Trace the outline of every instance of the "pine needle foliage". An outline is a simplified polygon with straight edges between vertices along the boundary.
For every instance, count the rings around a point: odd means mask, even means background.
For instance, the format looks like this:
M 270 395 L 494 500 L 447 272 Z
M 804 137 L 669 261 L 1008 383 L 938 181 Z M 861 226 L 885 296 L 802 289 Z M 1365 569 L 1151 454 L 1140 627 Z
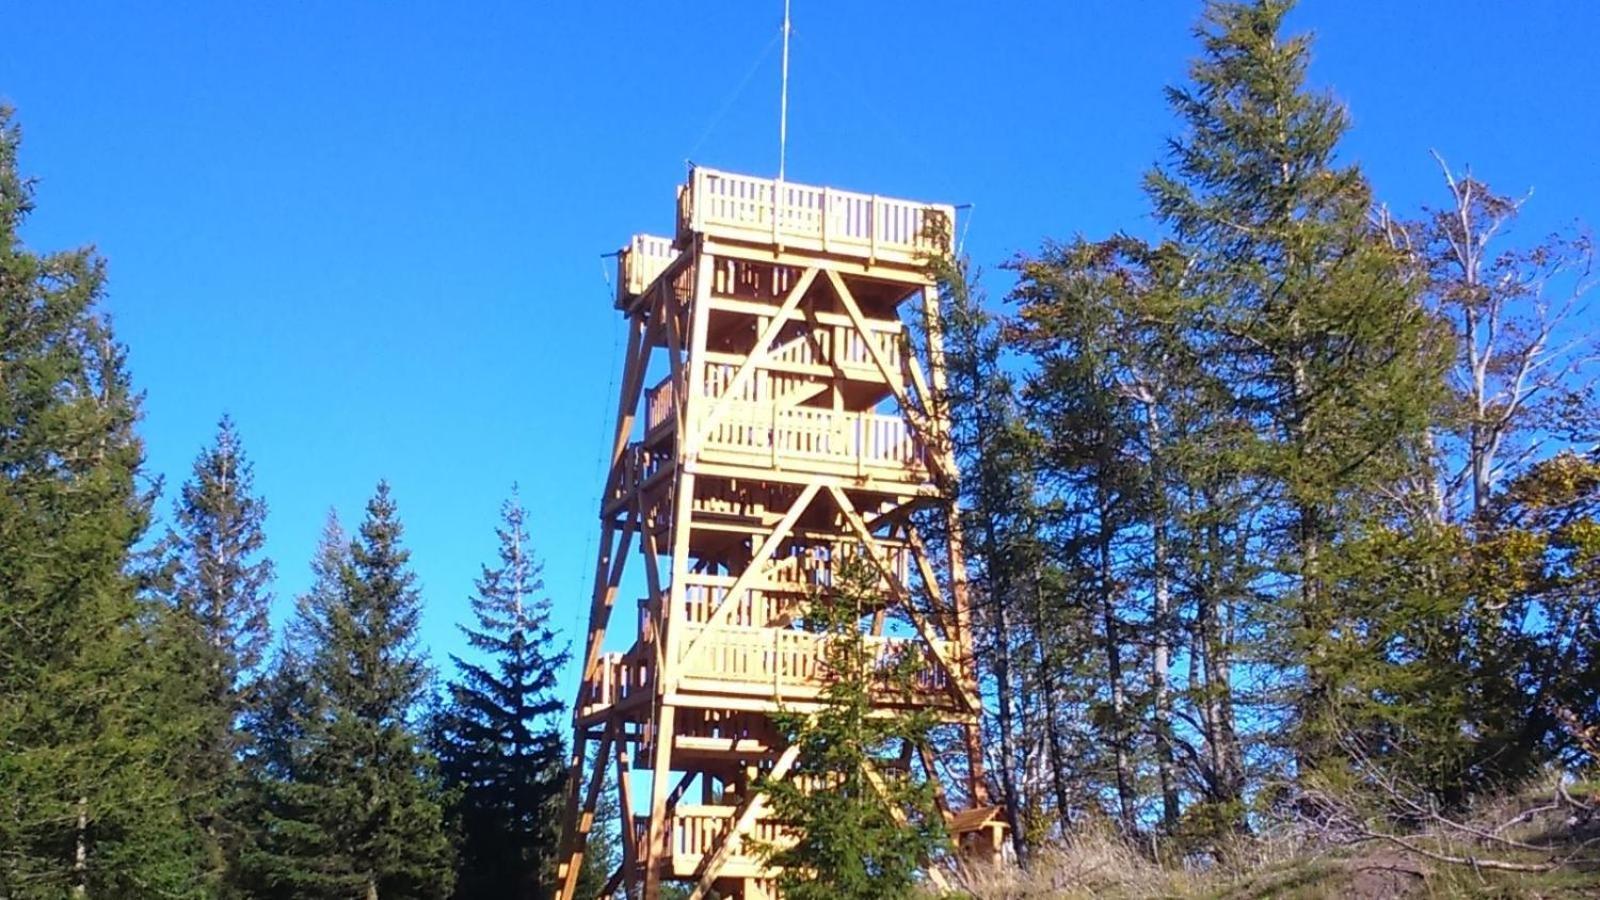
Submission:
M 139 485 L 145 474 L 142 444 L 135 431 L 140 405 L 128 375 L 124 350 L 100 306 L 107 287 L 105 262 L 89 248 L 39 255 L 23 246 L 19 231 L 33 207 L 33 185 L 17 171 L 21 134 L 10 109 L 0 105 L 0 896 L 15 898 L 82 896 L 195 896 L 202 866 L 196 834 L 184 819 L 171 748 L 187 745 L 192 719 L 173 694 L 165 611 L 142 591 L 134 551 L 148 527 L 152 496 Z
M 258 762 L 261 820 L 257 843 L 245 860 L 255 895 L 273 897 L 443 898 L 449 896 L 454 880 L 455 851 L 445 826 L 443 784 L 414 722 L 430 673 L 415 644 L 422 601 L 401 540 L 403 530 L 387 483 L 380 483 L 356 538 L 344 544 L 336 522 L 330 521 L 313 567 L 316 583 L 299 601 L 290 644 L 268 687 L 267 711 L 260 724 L 263 752 Z
M 558 810 L 565 787 L 565 747 L 555 719 L 565 706 L 554 694 L 559 671 L 569 657 L 550 624 L 551 608 L 528 537 L 525 511 L 515 493 L 503 506 L 498 529 L 498 566 L 483 566 L 471 604 L 477 625 L 461 627 L 472 647 L 481 655 L 482 663 L 452 656 L 458 673 L 450 685 L 438 748 L 445 780 L 455 793 L 454 813 L 461 829 L 461 874 L 456 896 L 467 898 L 523 898 L 539 896 L 549 880 L 558 838 Z
M 235 856 L 241 836 L 238 809 L 242 774 L 238 765 L 249 735 L 240 726 L 257 686 L 255 681 L 270 634 L 268 619 L 273 563 L 264 557 L 266 504 L 254 490 L 254 474 L 233 421 L 225 415 L 219 423 L 213 443 L 200 453 L 176 503 L 174 530 L 168 541 L 171 584 L 168 593 L 176 635 L 184 651 L 174 662 L 180 676 L 173 686 L 186 694 L 195 718 L 196 734 L 183 765 L 189 814 L 205 842 L 212 886 L 220 889 Z
M 921 711 L 880 715 L 873 698 L 887 695 L 912 696 L 924 658 L 913 652 L 885 659 L 867 640 L 860 624 L 880 593 L 879 580 L 861 559 L 852 559 L 835 574 L 835 585 L 815 597 L 806 611 L 806 626 L 820 636 L 825 684 L 820 696 L 821 708 L 814 713 L 786 712 L 774 718 L 787 743 L 800 747 L 796 763 L 787 778 L 763 780 L 775 822 L 793 831 L 796 840 L 761 848 L 770 863 L 783 869 L 779 881 L 785 896 L 801 900 L 882 900 L 913 896 L 926 866 L 948 848 L 948 836 L 934 804 L 932 786 L 898 765 L 927 746 L 935 718 Z

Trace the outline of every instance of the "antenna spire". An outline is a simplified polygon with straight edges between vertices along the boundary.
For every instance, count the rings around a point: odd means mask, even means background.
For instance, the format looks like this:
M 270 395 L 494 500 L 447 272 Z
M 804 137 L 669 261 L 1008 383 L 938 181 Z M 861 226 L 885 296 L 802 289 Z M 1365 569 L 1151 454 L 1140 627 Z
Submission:
M 787 130 L 789 51 L 791 29 L 790 0 L 784 0 L 783 38 L 781 76 L 779 143 L 779 163 L 777 181 L 782 182 L 785 177 Z

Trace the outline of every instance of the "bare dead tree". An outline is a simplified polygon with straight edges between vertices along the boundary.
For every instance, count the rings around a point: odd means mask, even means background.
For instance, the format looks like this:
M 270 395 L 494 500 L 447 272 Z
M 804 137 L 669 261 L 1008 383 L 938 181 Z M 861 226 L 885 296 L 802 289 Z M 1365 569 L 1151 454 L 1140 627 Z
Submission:
M 1491 494 L 1504 475 L 1533 458 L 1592 382 L 1586 367 L 1600 357 L 1600 346 L 1582 325 L 1586 295 L 1595 283 L 1593 247 L 1589 237 L 1553 235 L 1533 245 L 1502 249 L 1527 198 L 1515 199 L 1496 193 L 1468 171 L 1458 175 L 1435 153 L 1450 194 L 1450 205 L 1429 211 L 1413 238 L 1382 217 L 1380 222 L 1397 246 L 1414 246 L 1429 278 L 1429 304 L 1451 326 L 1457 346 L 1457 360 L 1451 375 L 1459 407 L 1448 438 L 1460 444 L 1442 484 L 1445 507 L 1476 519 L 1485 514 Z

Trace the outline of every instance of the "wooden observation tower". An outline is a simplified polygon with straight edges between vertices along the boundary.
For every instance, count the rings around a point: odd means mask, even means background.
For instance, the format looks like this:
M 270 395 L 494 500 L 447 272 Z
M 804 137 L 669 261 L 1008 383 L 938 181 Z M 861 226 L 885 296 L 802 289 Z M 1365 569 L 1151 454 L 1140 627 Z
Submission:
M 558 870 L 559 898 L 572 899 L 602 790 L 610 783 L 619 799 L 621 863 L 608 888 L 655 900 L 663 880 L 690 883 L 695 894 L 761 900 L 778 896 L 775 882 L 750 841 L 781 844 L 785 832 L 767 817 L 757 779 L 786 777 L 796 757 L 773 727 L 773 712 L 814 709 L 823 683 L 821 637 L 801 627 L 807 600 L 828 586 L 843 560 L 865 561 L 878 576 L 881 596 L 860 622 L 867 643 L 886 660 L 916 652 L 926 659 L 915 696 L 884 694 L 884 708 L 915 706 L 936 712 L 949 753 L 905 753 L 898 765 L 933 779 L 946 823 L 967 853 L 999 853 L 1000 829 L 984 788 L 978 730 L 980 703 L 973 664 L 959 532 L 952 528 L 937 560 L 916 532 L 916 520 L 950 513 L 940 501 L 955 475 L 944 413 L 933 399 L 944 383 L 938 334 L 917 342 L 901 313 L 937 320 L 938 294 L 928 274 L 929 256 L 948 252 L 954 209 L 695 168 L 678 194 L 676 237 L 636 236 L 620 254 L 616 307 L 628 318 L 629 337 L 609 473 L 602 497 L 600 547 L 574 725 L 574 770 Z M 644 597 L 622 615 L 616 610 L 628 558 L 642 563 Z M 616 627 L 635 637 L 626 652 L 604 652 L 606 634 Z

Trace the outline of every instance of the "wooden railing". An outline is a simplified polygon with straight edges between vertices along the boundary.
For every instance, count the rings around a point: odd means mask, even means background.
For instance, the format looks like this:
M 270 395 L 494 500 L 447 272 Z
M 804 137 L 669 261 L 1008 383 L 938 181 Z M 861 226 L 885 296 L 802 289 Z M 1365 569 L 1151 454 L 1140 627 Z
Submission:
M 618 253 L 617 303 L 621 307 L 629 297 L 641 295 L 678 256 L 671 239 L 647 235 L 635 235 L 627 246 Z
M 658 472 L 667 459 L 667 455 L 663 453 L 653 453 L 645 449 L 642 442 L 633 442 L 626 447 L 622 460 L 621 474 L 614 487 L 612 493 L 606 500 L 607 509 L 612 508 L 614 504 L 631 498 L 634 492 Z
M 870 352 L 868 338 L 853 327 L 837 326 L 833 329 L 834 337 L 832 363 L 842 368 L 876 369 L 876 363 Z M 870 340 L 875 343 L 893 371 L 899 372 L 901 365 L 900 328 L 880 328 L 873 327 L 870 333 Z
M 837 366 L 843 368 L 877 370 L 869 348 L 869 339 L 852 325 L 824 325 L 773 350 L 768 359 L 775 364 Z M 902 328 L 898 322 L 873 322 L 868 325 L 871 343 L 875 343 L 893 371 L 899 371 L 901 367 L 900 335 Z
M 719 623 L 736 627 L 769 627 L 799 616 L 806 600 L 832 583 L 835 568 L 841 563 L 803 553 L 781 559 L 770 565 L 759 580 L 759 586 L 740 592 Z M 736 575 L 689 573 L 683 576 L 684 589 L 680 621 L 699 626 L 709 622 L 713 612 L 720 608 L 739 579 Z M 910 557 L 906 548 L 892 547 L 886 551 L 886 561 L 902 585 L 909 580 Z M 641 634 L 644 629 L 644 621 L 659 608 L 659 603 L 642 600 Z M 893 595 L 887 580 L 880 576 L 874 589 L 886 599 Z M 848 544 L 840 544 L 833 549 L 842 561 L 856 554 Z M 662 596 L 670 595 L 670 587 L 665 587 Z
M 824 252 L 843 251 L 875 258 L 892 257 L 911 262 L 931 252 L 944 252 L 954 219 L 954 207 L 901 200 L 723 172 L 696 167 L 687 186 L 679 194 L 680 231 L 704 232 L 731 231 L 750 239 L 760 239 L 779 244 L 802 243 L 815 245 Z
M 901 416 L 785 404 L 784 398 L 808 382 L 791 377 L 775 376 L 769 379 L 750 379 L 741 393 L 718 418 L 706 440 L 705 450 L 767 456 L 774 464 L 826 463 L 830 469 L 854 470 L 857 475 L 873 470 L 920 471 L 925 465 L 925 447 Z M 648 433 L 673 420 L 675 413 L 672 382 L 670 376 L 646 392 L 646 429 Z M 709 363 L 707 383 L 722 382 L 717 389 L 724 390 L 733 377 L 729 368 Z M 770 399 L 751 399 L 780 391 L 784 392 Z
M 756 403 L 791 400 L 800 392 L 806 392 L 804 399 L 826 390 L 826 385 L 806 376 L 758 370 L 741 385 L 735 399 L 745 402 Z M 731 364 L 707 363 L 705 370 L 704 395 L 709 399 L 715 400 L 727 394 L 732 387 L 737 373 L 737 367 Z
M 808 596 L 808 591 L 797 585 L 793 591 L 749 590 L 735 600 L 723 622 L 729 625 L 745 627 L 763 627 L 775 624 L 784 616 L 793 614 Z M 712 576 L 691 574 L 687 576 L 684 588 L 684 621 L 698 625 L 708 621 L 712 612 L 722 605 L 736 579 L 731 576 Z
M 676 807 L 669 824 L 670 848 L 675 872 L 681 876 L 692 874 L 704 855 L 715 852 L 731 825 L 738 808 L 730 805 L 680 805 Z M 742 875 L 761 864 L 762 857 L 759 848 L 764 845 L 780 848 L 796 840 L 793 832 L 772 820 L 758 819 L 741 838 L 741 844 L 729 859 L 724 872 Z
M 651 688 L 651 667 L 642 659 L 636 659 L 622 653 L 607 653 L 601 655 L 595 676 L 585 684 L 580 714 L 586 716 L 600 712 L 633 696 L 649 692 Z
M 757 689 L 788 688 L 797 693 L 820 691 L 829 676 L 825 655 L 826 636 L 797 629 L 690 625 L 680 646 L 686 649 L 693 645 L 693 656 L 680 660 L 679 671 L 684 679 L 705 679 L 725 683 L 746 683 Z M 939 696 L 948 686 L 950 676 L 919 639 L 867 636 L 863 638 L 876 667 L 885 670 L 899 662 L 905 654 L 922 654 L 924 658 L 912 686 L 919 695 Z M 941 642 L 940 649 L 947 658 L 959 660 L 959 650 L 953 642 Z
M 675 394 L 672 376 L 669 375 L 656 385 L 646 390 L 646 432 L 650 432 L 673 419 L 675 415 Z
M 717 422 L 706 440 L 705 450 L 767 455 L 775 461 L 830 463 L 862 473 L 867 469 L 918 470 L 924 465 L 924 447 L 900 416 L 800 406 L 793 407 L 735 401 Z

